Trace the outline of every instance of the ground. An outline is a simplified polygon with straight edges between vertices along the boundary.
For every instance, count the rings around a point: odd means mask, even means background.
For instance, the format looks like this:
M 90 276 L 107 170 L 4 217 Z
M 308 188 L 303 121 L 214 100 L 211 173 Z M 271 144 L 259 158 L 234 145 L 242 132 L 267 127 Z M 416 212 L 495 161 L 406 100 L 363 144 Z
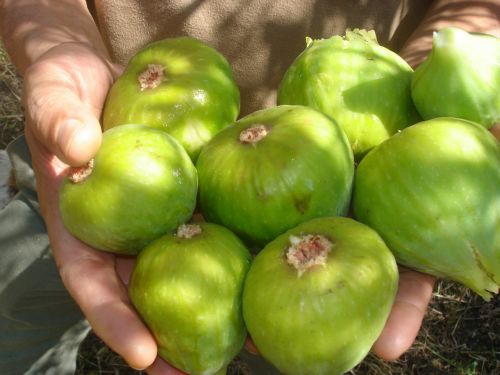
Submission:
M 373 355 L 369 355 L 363 362 L 351 371 L 351 375 L 406 375 L 410 374 L 421 375 L 447 374 L 460 375 L 500 375 L 500 296 L 496 295 L 491 301 L 486 302 L 465 287 L 449 281 L 440 281 L 435 288 L 432 302 L 426 316 L 424 324 L 416 341 L 410 350 L 397 361 L 389 363 L 382 361 Z M 22 89 L 22 82 L 2 48 L 0 48 L 0 149 L 5 148 L 8 143 L 23 131 L 23 116 L 20 101 Z M 97 337 L 91 332 L 81 345 L 77 363 L 77 375 L 132 374 L 137 375 L 142 373 L 131 369 Z M 229 375 L 246 375 L 245 366 L 236 359 L 229 368 Z

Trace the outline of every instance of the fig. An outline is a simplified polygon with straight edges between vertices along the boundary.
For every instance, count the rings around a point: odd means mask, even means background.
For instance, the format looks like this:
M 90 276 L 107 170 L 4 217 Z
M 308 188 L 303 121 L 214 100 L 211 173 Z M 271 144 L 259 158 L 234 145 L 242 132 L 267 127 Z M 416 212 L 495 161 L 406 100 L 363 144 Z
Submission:
M 394 253 L 398 263 L 428 274 L 457 281 L 470 288 L 486 300 L 490 299 L 492 293 L 497 293 L 500 282 L 500 143 L 480 124 L 457 118 L 435 118 L 412 126 L 395 135 L 372 150 L 361 162 L 357 168 L 353 201 L 353 209 L 355 218 L 376 230 Z
M 485 34 L 469 33 L 459 28 L 450 27 L 434 32 L 431 52 L 420 66 L 415 70 L 411 87 L 412 97 L 416 107 L 423 119 L 431 119 L 437 117 L 456 117 L 476 122 L 488 128 L 500 122 L 500 39 L 492 35 Z
M 365 357 L 383 329 L 392 307 L 398 285 L 398 270 L 394 257 L 378 234 L 369 227 L 350 218 L 338 217 L 321 217 L 302 223 L 273 240 L 255 257 L 246 279 L 243 294 L 243 315 L 248 331 L 260 354 L 284 374 L 293 375 L 329 375 L 342 374 L 355 366 Z
M 242 315 L 242 294 L 244 279 L 250 266 L 251 255 L 239 238 L 226 228 L 212 223 L 201 222 L 179 226 L 176 234 L 167 234 L 148 245 L 139 255 L 132 274 L 129 286 L 129 294 L 134 306 L 153 334 L 157 342 L 159 355 L 172 365 L 189 374 L 198 375 L 225 374 L 226 367 L 242 348 L 247 334 Z
M 296 104 L 309 106 L 321 111 L 336 120 L 346 133 L 354 153 L 355 159 L 359 161 L 370 149 L 400 130 L 420 120 L 412 101 L 410 87 L 413 70 L 399 55 L 378 44 L 375 33 L 357 29 L 347 30 L 344 37 L 335 35 L 328 39 L 313 40 L 306 37 L 307 47 L 288 68 L 280 84 L 278 92 L 278 104 Z
M 353 155 L 346 137 L 341 128 L 327 116 L 313 109 L 302 106 L 288 106 L 284 105 L 260 110 L 246 116 L 218 133 L 203 149 L 196 164 L 199 178 L 199 206 L 206 220 L 226 226 L 250 245 L 260 247 L 285 231 L 308 219 L 319 216 L 346 215 L 350 201 L 354 171 Z
M 103 116 L 103 130 L 127 123 L 137 123 L 161 129 L 173 136 L 184 146 L 191 158 L 195 161 L 202 146 L 221 129 L 236 120 L 240 107 L 240 95 L 230 66 L 225 58 L 218 51 L 196 39 L 185 37 L 164 39 L 150 44 L 139 51 L 132 57 L 123 73 L 111 87 L 106 100 Z
M 135 124 L 127 124 L 104 132 L 101 146 L 94 159 L 85 166 L 71 169 L 62 184 L 60 191 L 60 210 L 65 227 L 77 238 L 95 248 L 105 251 L 124 254 L 135 254 L 151 241 L 176 228 L 190 219 L 195 208 L 197 189 L 197 172 L 190 158 L 179 142 L 165 132 L 157 129 Z

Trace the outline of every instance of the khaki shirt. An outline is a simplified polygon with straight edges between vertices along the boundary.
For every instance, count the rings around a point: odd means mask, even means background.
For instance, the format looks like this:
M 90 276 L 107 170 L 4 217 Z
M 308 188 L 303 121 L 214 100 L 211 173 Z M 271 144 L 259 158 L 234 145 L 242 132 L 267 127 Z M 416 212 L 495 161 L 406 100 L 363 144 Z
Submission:
M 96 0 L 89 4 L 106 43 L 114 59 L 124 65 L 134 53 L 149 42 L 167 37 L 188 36 L 197 38 L 212 46 L 224 55 L 231 65 L 241 92 L 242 115 L 275 104 L 277 87 L 285 71 L 295 58 L 305 47 L 305 37 L 326 38 L 335 34 L 344 34 L 345 28 L 363 28 L 374 29 L 380 43 L 396 51 L 399 49 L 422 18 L 431 1 L 426 0 L 218 0 Z

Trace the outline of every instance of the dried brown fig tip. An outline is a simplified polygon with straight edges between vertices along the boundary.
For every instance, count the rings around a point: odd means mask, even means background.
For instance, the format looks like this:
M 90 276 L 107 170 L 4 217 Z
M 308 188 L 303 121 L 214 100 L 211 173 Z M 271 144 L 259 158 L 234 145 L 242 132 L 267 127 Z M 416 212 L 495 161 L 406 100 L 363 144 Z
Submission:
M 268 128 L 263 124 L 256 124 L 242 131 L 239 138 L 241 143 L 250 144 L 255 144 L 261 140 L 266 137 L 269 132 Z
M 141 91 L 157 88 L 163 80 L 164 74 L 164 70 L 165 70 L 163 66 L 158 64 L 149 64 L 147 69 L 140 74 L 138 78 L 139 84 Z
M 332 242 L 325 237 L 326 236 L 311 234 L 299 236 L 290 236 L 290 245 L 286 250 L 286 257 L 288 264 L 292 265 L 298 272 L 299 278 L 305 272 L 312 267 L 325 265 L 329 254 L 333 246 Z
M 73 183 L 80 183 L 84 181 L 89 177 L 93 170 L 94 166 L 94 159 L 91 159 L 88 163 L 82 166 L 78 167 L 72 167 L 69 172 L 68 177 L 69 180 Z

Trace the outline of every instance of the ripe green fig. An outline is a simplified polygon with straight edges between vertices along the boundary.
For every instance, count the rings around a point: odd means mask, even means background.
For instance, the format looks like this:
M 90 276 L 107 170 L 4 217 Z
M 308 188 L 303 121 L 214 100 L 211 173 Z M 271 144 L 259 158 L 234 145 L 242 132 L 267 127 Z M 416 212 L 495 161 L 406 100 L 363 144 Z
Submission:
M 128 124 L 104 132 L 101 146 L 94 159 L 85 166 L 71 169 L 60 190 L 60 209 L 63 221 L 67 229 L 77 238 L 93 247 L 104 251 L 127 254 L 136 254 L 148 243 L 168 232 L 190 219 L 195 208 L 197 189 L 197 172 L 187 153 L 175 139 L 163 131 L 140 125 Z
M 278 95 L 278 104 L 299 104 L 309 106 L 321 111 L 336 120 L 345 131 L 352 147 L 356 160 L 360 160 L 370 149 L 400 130 L 420 120 L 412 102 L 410 88 L 413 70 L 400 56 L 377 43 L 375 33 L 362 30 L 347 31 L 345 37 L 335 36 L 328 39 L 314 40 L 307 38 L 307 47 L 295 60 L 287 70 L 280 84 Z
M 354 169 L 353 155 L 346 137 L 341 128 L 327 116 L 313 109 L 302 106 L 280 106 L 257 111 L 239 120 L 215 136 L 203 149 L 196 164 L 199 177 L 199 205 L 204 216 L 209 221 L 224 225 L 250 244 L 260 246 L 265 244 L 280 234 L 302 222 L 317 216 L 346 215 L 349 206 Z
M 412 81 L 412 96 L 416 107 L 423 119 L 429 119 L 437 117 L 457 117 L 476 122 L 488 128 L 500 122 L 500 39 L 492 35 L 469 33 L 459 28 L 449 27 L 434 33 L 432 49 L 428 57 L 415 71 Z
M 497 293 L 500 283 L 500 144 L 482 125 L 457 118 L 437 118 L 419 123 L 400 132 L 372 150 L 357 167 L 353 205 L 355 218 L 376 230 L 394 253 L 399 263 L 414 269 L 440 277 L 451 279 L 466 285 L 487 300 L 491 297 L 491 293 Z
M 159 355 L 172 365 L 191 375 L 225 374 L 226 367 L 242 348 L 247 334 L 243 319 L 241 298 L 244 280 L 250 266 L 251 256 L 249 252 L 237 236 L 224 227 L 211 223 L 201 222 L 179 226 L 176 234 L 168 234 L 148 245 L 139 255 L 132 274 L 129 286 L 129 295 L 135 307 L 153 334 L 157 342 Z
M 195 162 L 201 148 L 213 135 L 236 119 L 239 113 L 240 103 L 240 95 L 230 66 L 225 58 L 213 48 L 195 39 L 183 37 L 160 40 L 148 45 L 132 57 L 123 73 L 111 88 L 104 107 L 103 126 L 105 130 L 115 126 L 130 123 L 138 123 L 162 129 L 172 135 L 184 146 L 191 158 Z
M 322 217 L 303 223 L 281 235 L 267 245 L 255 258 L 246 279 L 243 294 L 243 314 L 248 331 L 261 355 L 286 375 L 331 375 L 342 374 L 355 366 L 365 357 L 383 329 L 392 307 L 398 285 L 398 270 L 394 257 L 378 234 L 367 226 L 348 218 L 338 217 Z

